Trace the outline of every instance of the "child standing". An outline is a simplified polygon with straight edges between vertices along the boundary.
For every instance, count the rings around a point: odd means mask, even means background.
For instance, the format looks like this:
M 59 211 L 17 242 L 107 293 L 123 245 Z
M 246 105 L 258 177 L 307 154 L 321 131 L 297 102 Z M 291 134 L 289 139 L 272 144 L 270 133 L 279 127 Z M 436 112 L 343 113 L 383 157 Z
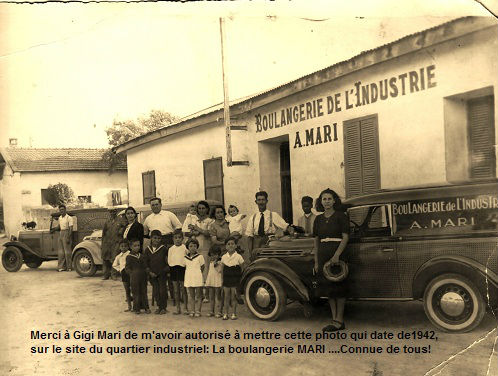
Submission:
M 185 256 L 185 261 L 186 267 L 184 285 L 187 289 L 188 299 L 188 304 L 191 317 L 200 317 L 201 315 L 202 298 L 203 276 L 202 274 L 204 269 L 204 257 L 198 253 L 199 243 L 196 239 L 190 239 L 186 244 L 189 254 Z
M 190 205 L 189 209 L 182 227 L 182 232 L 186 234 L 190 233 L 193 229 L 194 227 L 197 223 L 198 222 L 197 209 L 195 204 L 191 204 L 193 205 Z
M 141 248 L 140 239 L 129 239 L 130 249 L 130 253 L 126 258 L 126 264 L 125 269 L 130 278 L 131 291 L 133 298 L 133 311 L 138 315 L 143 308 L 148 315 L 151 312 L 149 308 L 147 293 L 147 276 L 145 258 L 140 252 Z
M 221 263 L 221 247 L 211 247 L 208 255 L 209 257 L 209 269 L 205 284 L 208 290 L 209 296 L 210 308 L 210 312 L 206 315 L 209 317 L 216 316 L 214 317 L 221 318 L 221 300 L 222 278 L 221 272 L 222 268 Z M 216 314 L 214 313 L 216 308 Z
M 154 312 L 157 314 L 166 314 L 167 300 L 166 282 L 169 271 L 169 266 L 167 261 L 168 255 L 168 250 L 165 245 L 161 245 L 162 238 L 160 230 L 153 230 L 150 235 L 151 245 L 145 249 L 144 254 L 146 269 L 153 290 L 152 293 L 155 301 L 158 306 L 157 310 Z
M 226 216 L 226 220 L 229 224 L 230 235 L 237 238 L 240 238 L 242 234 L 242 225 L 241 221 L 247 216 L 245 215 L 240 214 L 238 208 L 234 205 L 230 205 L 228 209 L 228 213 L 230 213 Z
M 170 274 L 174 290 L 174 297 L 176 308 L 175 314 L 181 314 L 181 298 L 183 295 L 184 309 L 184 313 L 188 314 L 186 291 L 184 287 L 185 267 L 185 256 L 189 253 L 186 247 L 183 243 L 183 234 L 181 229 L 176 229 L 173 233 L 173 239 L 174 245 L 169 248 L 168 255 L 168 263 L 170 267 Z
M 228 320 L 229 310 L 233 311 L 230 318 L 233 320 L 237 319 L 236 311 L 237 307 L 237 288 L 239 285 L 242 272 L 242 267 L 244 263 L 244 260 L 240 254 L 236 252 L 237 246 L 237 241 L 235 237 L 230 237 L 225 241 L 227 253 L 224 254 L 221 259 L 223 281 L 224 303 L 224 311 L 223 320 Z
M 132 310 L 131 302 L 132 302 L 130 286 L 130 278 L 128 274 L 125 269 L 127 256 L 130 254 L 129 247 L 129 243 L 127 239 L 121 239 L 119 246 L 120 253 L 116 256 L 112 266 L 116 271 L 120 273 L 123 284 L 125 290 L 127 305 L 128 303 L 128 309 L 125 310 L 126 313 Z

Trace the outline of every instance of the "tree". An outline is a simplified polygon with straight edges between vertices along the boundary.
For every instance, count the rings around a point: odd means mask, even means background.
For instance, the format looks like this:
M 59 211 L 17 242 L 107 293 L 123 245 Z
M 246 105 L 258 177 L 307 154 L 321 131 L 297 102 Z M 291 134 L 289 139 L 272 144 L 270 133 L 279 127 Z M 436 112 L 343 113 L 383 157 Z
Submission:
M 120 163 L 126 160 L 126 156 L 122 153 L 118 154 L 114 153 L 111 148 L 122 144 L 141 135 L 169 125 L 179 121 L 179 118 L 167 112 L 160 110 L 152 110 L 148 116 L 144 118 L 139 118 L 135 121 L 131 120 L 119 121 L 115 119 L 112 125 L 107 128 L 106 131 L 110 147 L 102 156 L 103 161 L 108 164 L 110 173 L 114 171 L 115 167 Z
M 61 204 L 65 204 L 66 205 L 72 203 L 74 200 L 74 193 L 72 189 L 68 185 L 64 183 L 56 183 L 58 184 L 48 186 L 48 191 L 46 197 L 45 197 L 47 201 L 52 207 L 56 207 Z

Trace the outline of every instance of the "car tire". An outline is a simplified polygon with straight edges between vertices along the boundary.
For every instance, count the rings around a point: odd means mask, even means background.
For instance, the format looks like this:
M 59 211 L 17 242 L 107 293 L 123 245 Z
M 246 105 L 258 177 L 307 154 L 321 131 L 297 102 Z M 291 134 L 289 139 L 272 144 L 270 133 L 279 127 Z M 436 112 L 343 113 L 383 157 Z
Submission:
M 250 311 L 258 318 L 263 320 L 272 321 L 276 320 L 285 311 L 286 305 L 286 293 L 278 279 L 274 276 L 265 272 L 255 272 L 248 278 L 244 288 L 245 294 L 246 304 Z
M 423 299 L 425 312 L 430 321 L 441 330 L 449 332 L 467 332 L 472 330 L 479 325 L 484 316 L 486 308 L 484 300 L 479 290 L 472 281 L 462 275 L 456 274 L 443 274 L 431 280 L 428 284 L 425 290 Z
M 86 249 L 78 249 L 75 253 L 73 260 L 73 268 L 80 276 L 84 277 L 88 277 L 92 276 L 96 273 L 97 269 L 96 265 L 90 252 Z
M 21 252 L 18 247 L 12 246 L 7 246 L 4 250 L 2 254 L 2 264 L 5 269 L 9 272 L 15 272 L 19 271 L 22 266 L 23 262 L 23 256 Z
M 28 267 L 34 269 L 38 268 L 43 262 L 43 260 L 39 259 L 37 260 L 32 260 L 28 262 L 27 261 L 25 262 Z

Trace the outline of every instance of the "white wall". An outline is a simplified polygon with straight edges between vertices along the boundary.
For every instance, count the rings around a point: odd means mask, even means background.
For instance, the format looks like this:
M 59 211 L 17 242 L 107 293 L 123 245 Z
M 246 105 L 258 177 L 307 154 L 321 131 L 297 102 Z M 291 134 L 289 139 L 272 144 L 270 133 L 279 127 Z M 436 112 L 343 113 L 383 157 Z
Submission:
M 496 92 L 498 85 L 496 50 L 497 46 L 497 29 L 484 30 L 349 74 L 315 88 L 301 92 L 250 112 L 237 121 L 237 125 L 248 125 L 248 132 L 232 131 L 234 160 L 249 160 L 249 166 L 224 167 L 225 205 L 236 203 L 244 214 L 255 212 L 254 194 L 260 187 L 275 191 L 280 177 L 276 174 L 272 183 L 267 164 L 260 166 L 260 158 L 269 158 L 260 154 L 265 147 L 259 142 L 289 134 L 294 221 L 301 215 L 300 200 L 303 195 L 308 195 L 316 198 L 322 189 L 329 187 L 345 196 L 344 169 L 343 122 L 369 115 L 378 114 L 381 188 L 395 188 L 413 185 L 441 183 L 448 181 L 445 143 L 457 150 L 457 138 L 446 137 L 444 98 L 493 85 L 496 105 Z M 224 123 L 220 122 L 182 132 L 174 136 L 158 140 L 128 151 L 128 180 L 131 205 L 143 204 L 141 172 L 156 170 L 157 195 L 169 202 L 204 199 L 204 187 L 202 160 L 221 156 L 226 164 Z M 408 79 L 406 94 L 346 110 L 345 91 L 352 89 L 357 81 L 369 84 L 433 65 L 436 86 L 417 91 L 410 93 Z M 278 117 L 282 109 L 322 97 L 325 112 L 323 116 L 260 132 L 256 131 L 255 116 L 277 112 Z M 296 131 L 304 141 L 305 129 L 321 127 L 337 123 L 337 140 L 317 145 L 294 148 Z M 341 92 L 341 111 L 327 114 L 326 97 Z
M 84 171 L 62 172 L 34 172 L 12 173 L 12 170 L 6 166 L 1 184 L 3 190 L 4 210 L 4 218 L 7 234 L 15 234 L 21 227 L 21 223 L 26 221 L 35 220 L 28 214 L 22 214 L 29 212 L 29 208 L 42 206 L 41 193 L 41 189 L 47 188 L 50 184 L 65 183 L 73 190 L 75 197 L 80 196 L 88 195 L 92 196 L 92 202 L 102 206 L 108 206 L 112 205 L 109 192 L 112 190 L 121 190 L 121 197 L 125 204 L 127 200 L 127 175 L 126 171 L 118 171 L 109 175 L 107 171 Z

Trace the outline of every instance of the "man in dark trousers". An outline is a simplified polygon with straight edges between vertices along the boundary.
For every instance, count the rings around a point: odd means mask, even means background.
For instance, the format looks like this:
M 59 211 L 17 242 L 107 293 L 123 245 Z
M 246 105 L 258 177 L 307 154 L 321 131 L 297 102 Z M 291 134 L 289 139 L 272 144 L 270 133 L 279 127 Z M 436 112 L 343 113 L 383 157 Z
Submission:
M 144 252 L 145 262 L 147 274 L 149 275 L 149 280 L 152 286 L 154 300 L 158 306 L 157 310 L 154 312 L 157 314 L 166 314 L 167 300 L 166 282 L 168 277 L 169 269 L 169 265 L 167 264 L 168 252 L 168 247 L 162 244 L 161 243 L 161 232 L 157 230 L 153 230 L 150 235 L 151 241 L 151 245 L 146 248 Z
M 102 232 L 102 238 L 101 255 L 103 263 L 103 280 L 107 280 L 110 278 L 112 269 L 112 264 L 119 248 L 119 244 L 123 237 L 123 230 L 122 221 L 117 216 L 118 209 L 112 208 L 110 211 L 110 219 L 104 224 Z

